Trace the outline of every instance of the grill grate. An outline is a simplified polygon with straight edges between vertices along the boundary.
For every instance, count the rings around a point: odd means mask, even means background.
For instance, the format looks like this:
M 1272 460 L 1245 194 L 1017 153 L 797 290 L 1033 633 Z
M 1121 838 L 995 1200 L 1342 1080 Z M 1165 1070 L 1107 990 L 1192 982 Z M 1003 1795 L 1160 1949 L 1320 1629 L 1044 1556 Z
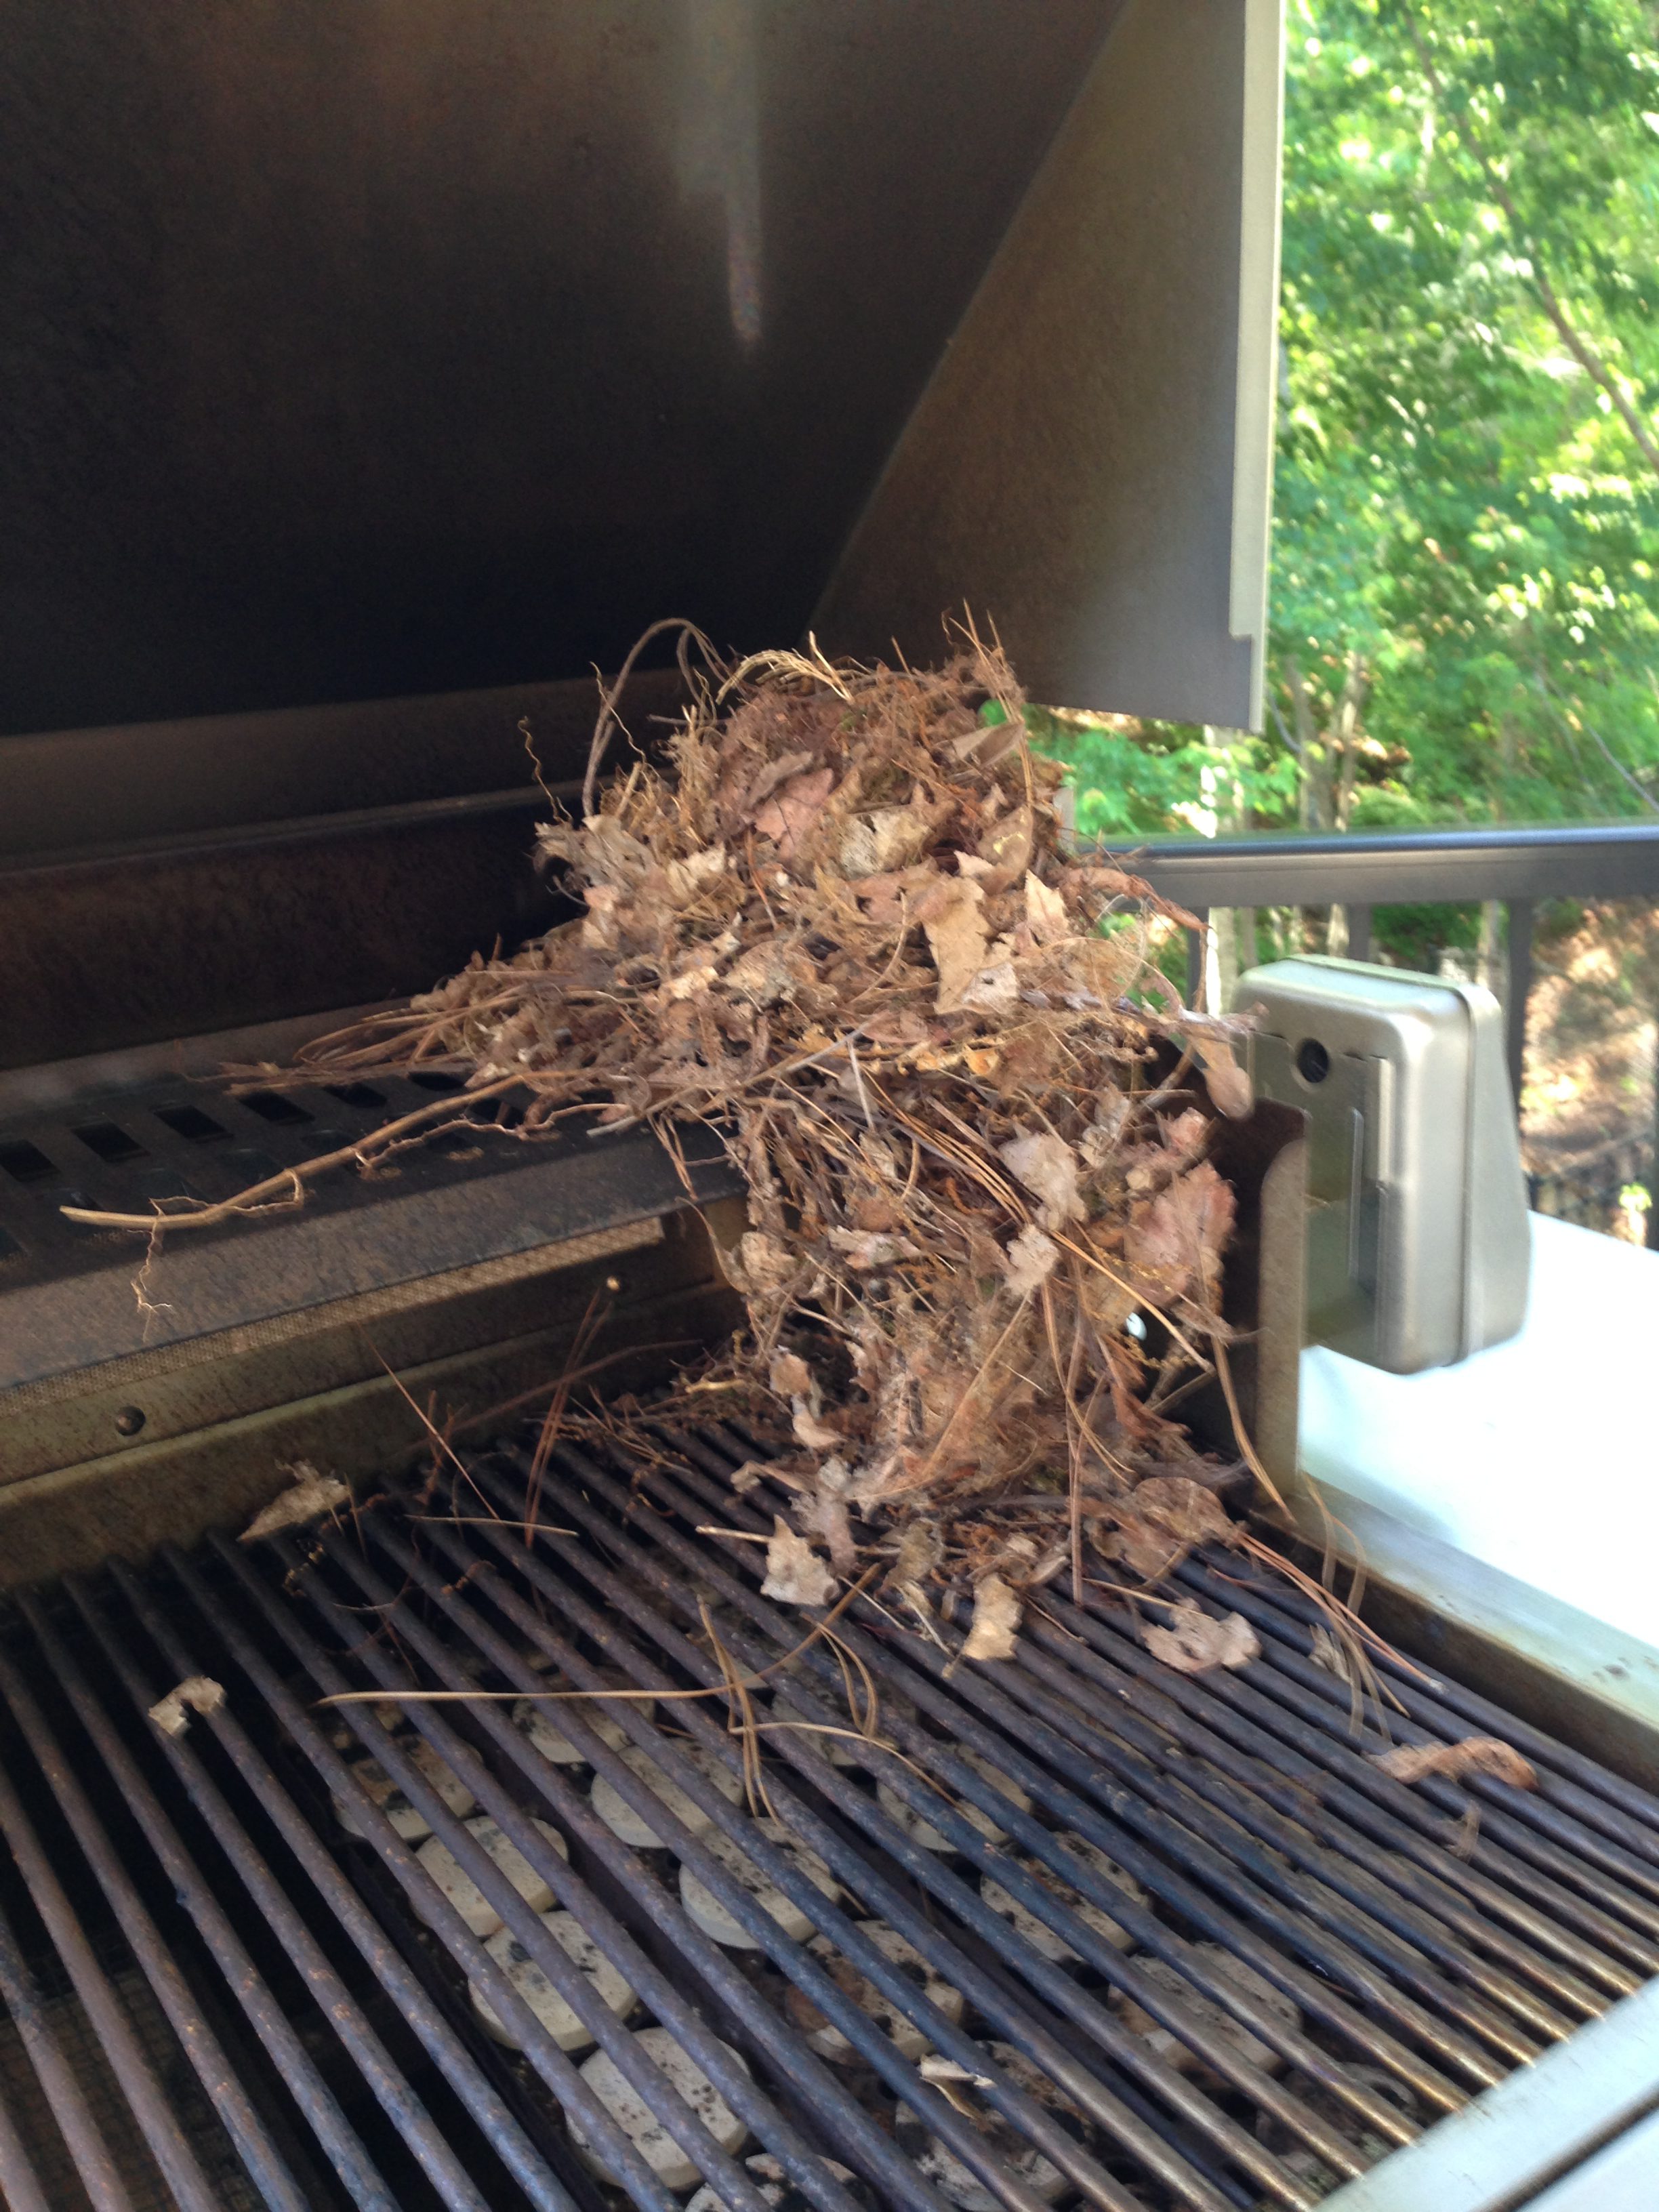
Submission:
M 1010 1663 L 957 1665 L 950 1622 L 903 1623 L 872 1590 L 854 1599 L 825 1638 L 759 1595 L 772 1493 L 730 1488 L 748 1441 L 715 1429 L 662 1436 L 650 1459 L 560 1447 L 543 1476 L 526 1448 L 479 1458 L 450 1514 L 382 1502 L 343 1527 L 245 1552 L 225 1542 L 16 1600 L 0 1653 L 0 1820 L 14 1863 L 0 1877 L 0 1978 L 15 2027 L 0 2045 L 0 2189 L 15 2209 L 88 2200 L 96 2207 L 525 2207 L 586 2212 L 621 2201 L 578 2141 L 640 2205 L 670 2212 L 695 2171 L 734 2212 L 778 2203 L 1025 2212 L 1068 2198 L 1115 2211 L 1310 2206 L 1659 1972 L 1659 1803 L 1455 1686 L 1383 1668 L 1396 1741 L 1503 1735 L 1538 1766 L 1536 1794 L 1483 1778 L 1403 1787 L 1371 1765 L 1343 1682 L 1315 1662 L 1311 1611 L 1281 1583 L 1189 1562 L 1188 1594 L 1248 1613 L 1263 1656 L 1238 1674 L 1182 1678 L 1149 1659 L 1122 1610 L 1044 1594 Z M 195 1674 L 222 1682 L 227 1701 L 169 1739 L 144 1717 L 162 1691 Z M 586 2048 L 607 2054 L 659 2128 L 644 2156 L 599 2098 Z M 631 1682 L 655 1699 L 541 1704 L 561 1764 L 512 1701 L 562 1675 L 582 1691 Z M 691 2056 L 730 2112 L 704 2123 L 668 2082 L 649 2021 Z M 555 1936 L 545 1890 L 636 1996 L 625 2014 Z M 524 1999 L 533 1965 L 575 2015 L 556 2039 Z M 665 1849 L 624 1847 L 589 1780 L 651 1828 Z M 721 1667 L 750 1676 L 751 1736 L 732 1727 Z M 743 1797 L 745 1745 L 763 1747 L 764 1827 Z M 514 1884 L 479 1838 L 484 1814 L 523 1857 Z M 424 1828 L 457 1862 L 447 1902 L 428 1874 Z M 665 1803 L 636 1771 L 647 1755 L 677 1790 Z M 874 1743 L 854 1734 L 848 1695 L 873 1717 Z M 342 1690 L 374 1691 L 381 1702 L 317 1706 Z M 395 1706 L 410 1686 L 461 1694 Z
M 89 2116 L 107 2149 L 133 2212 L 170 2212 L 175 2201 L 131 2116 L 99 2038 L 78 1999 L 70 1991 L 43 2000 L 44 2026 L 83 2094 Z M 165 2081 L 184 2134 L 197 2151 L 222 2212 L 258 2212 L 261 2199 L 248 2180 L 198 2081 L 177 2060 L 177 2049 L 149 1984 L 137 1968 L 124 1963 L 112 1971 L 110 1980 L 118 2001 L 131 2017 L 144 2053 Z M 0 2095 L 18 2137 L 18 2150 L 32 2162 L 46 2205 L 54 2212 L 82 2212 L 88 2201 L 15 2025 L 0 2022 Z M 22 2212 L 30 2201 L 21 2193 L 7 2200 Z

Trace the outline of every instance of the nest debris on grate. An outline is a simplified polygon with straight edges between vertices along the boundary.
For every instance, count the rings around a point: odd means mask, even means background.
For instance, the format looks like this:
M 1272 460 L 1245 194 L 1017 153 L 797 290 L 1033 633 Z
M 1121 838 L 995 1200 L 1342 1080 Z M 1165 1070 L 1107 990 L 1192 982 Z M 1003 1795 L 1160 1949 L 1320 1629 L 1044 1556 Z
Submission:
M 726 1407 L 766 1435 L 796 1503 L 771 1543 L 771 1595 L 815 1604 L 885 1547 L 893 1584 L 916 1604 L 943 1564 L 980 1593 L 974 1656 L 1006 1655 L 1026 1591 L 1067 1568 L 1080 1596 L 1086 1531 L 1115 1581 L 1148 1588 L 1195 1541 L 1243 1536 L 1216 1496 L 1236 1470 L 1200 1455 L 1168 1408 L 1212 1370 L 1232 1397 L 1218 1290 L 1235 1199 L 1208 1154 L 1214 1115 L 1248 1113 L 1250 1086 L 1233 1055 L 1245 1024 L 1186 1007 L 1153 957 L 1160 935 L 1200 925 L 1128 872 L 1067 848 L 1057 799 L 1062 771 L 1025 743 L 1021 691 L 1002 653 L 968 629 L 939 669 L 834 665 L 816 653 L 768 653 L 729 668 L 681 624 L 690 702 L 659 759 L 641 756 L 600 788 L 617 691 L 604 698 L 579 820 L 555 819 L 538 841 L 586 909 L 509 957 L 479 958 L 429 994 L 307 1048 L 290 1081 L 421 1068 L 462 1076 L 465 1097 L 392 1123 L 350 1151 L 364 1167 L 455 1110 L 514 1095 L 525 1136 L 582 1112 L 605 1130 L 648 1123 L 673 1150 L 688 1123 L 714 1129 L 747 1183 L 749 1225 L 723 1257 L 749 1328 L 690 1388 L 731 1392 Z M 203 1212 L 182 1204 L 141 1224 L 155 1234 L 294 1200 L 328 1158 Z M 1226 1647 L 1179 1613 L 1164 1634 L 1171 1664 L 1242 1663 L 1240 1638 Z

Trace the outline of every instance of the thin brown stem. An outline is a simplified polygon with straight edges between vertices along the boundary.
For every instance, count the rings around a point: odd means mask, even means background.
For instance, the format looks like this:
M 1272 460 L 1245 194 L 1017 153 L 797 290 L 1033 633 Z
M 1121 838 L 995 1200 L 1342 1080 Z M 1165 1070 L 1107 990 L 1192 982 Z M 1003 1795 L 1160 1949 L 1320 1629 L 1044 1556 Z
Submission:
M 1609 401 L 1656 477 L 1659 477 L 1659 447 L 1609 366 L 1573 322 L 1549 274 L 1535 235 L 1523 219 L 1507 182 L 1483 144 L 1467 107 L 1458 122 L 1489 191 L 1503 212 L 1517 244 L 1525 248 L 1532 287 L 1545 313 L 1568 351 Z M 1412 23 L 1409 32 L 1420 64 L 1436 100 L 1444 106 L 1444 88 L 1428 46 L 1417 24 Z
M 446 1115 L 459 1120 L 465 1106 L 519 1088 L 520 1079 L 514 1075 L 477 1088 L 462 1097 L 448 1097 L 392 1121 L 368 1136 L 265 1179 L 227 1199 L 189 1212 L 155 1212 L 135 1215 L 72 1206 L 59 1208 L 65 1218 L 93 1227 L 131 1230 L 153 1234 L 159 1229 L 211 1227 L 259 1211 L 299 1204 L 306 1187 L 333 1170 L 356 1161 L 368 1161 L 404 1132 L 435 1122 Z

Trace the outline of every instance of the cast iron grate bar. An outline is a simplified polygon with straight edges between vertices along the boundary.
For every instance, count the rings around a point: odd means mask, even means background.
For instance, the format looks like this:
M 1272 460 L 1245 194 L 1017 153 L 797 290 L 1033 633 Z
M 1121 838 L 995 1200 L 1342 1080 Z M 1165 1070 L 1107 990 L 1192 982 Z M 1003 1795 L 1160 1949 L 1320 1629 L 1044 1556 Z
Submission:
M 473 1460 L 448 1511 L 410 1497 L 250 1551 L 224 1541 L 15 1600 L 0 1644 L 0 2194 L 18 2208 L 385 2208 L 678 2212 L 696 2175 L 709 2189 L 696 2212 L 999 2212 L 1072 2203 L 1116 2212 L 1305 2211 L 1659 1970 L 1659 1804 L 1455 1685 L 1384 1671 L 1406 1741 L 1503 1734 L 1539 1768 L 1540 1790 L 1401 1784 L 1378 1772 L 1296 1595 L 1226 1560 L 1190 1562 L 1188 1591 L 1255 1622 L 1263 1656 L 1235 1675 L 1184 1678 L 1152 1661 L 1123 1607 L 1044 1592 L 1010 1662 L 963 1662 L 960 1623 L 867 1587 L 830 1623 L 762 1595 L 773 1486 L 731 1487 L 753 1440 L 721 1428 L 657 1431 L 651 1449 L 566 1443 L 538 1471 L 527 1442 Z M 174 1736 L 149 1717 L 161 1693 L 198 1674 L 225 1690 Z M 687 2054 L 710 2094 L 688 2104 L 664 2067 Z

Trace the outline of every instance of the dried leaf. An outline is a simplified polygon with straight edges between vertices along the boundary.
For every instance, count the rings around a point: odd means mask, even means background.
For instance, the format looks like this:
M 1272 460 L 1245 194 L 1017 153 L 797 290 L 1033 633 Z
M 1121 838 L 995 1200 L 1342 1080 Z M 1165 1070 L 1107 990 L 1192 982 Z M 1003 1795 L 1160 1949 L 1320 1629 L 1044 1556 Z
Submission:
M 936 1571 L 944 1556 L 944 1542 L 937 1523 L 927 1519 L 915 1519 L 906 1527 L 900 1540 L 896 1559 L 889 1580 L 899 1587 L 923 1583 Z
M 664 986 L 662 996 L 669 1002 L 681 1001 L 707 993 L 719 975 L 718 963 L 702 952 L 692 957 Z
M 765 799 L 782 784 L 812 766 L 817 756 L 811 751 L 791 749 L 760 767 L 748 781 L 741 804 L 740 818 L 753 823 L 756 811 Z
M 672 860 L 666 863 L 663 872 L 669 899 L 677 909 L 687 906 L 708 884 L 726 872 L 726 853 L 723 843 L 701 849 L 683 860 Z
M 1204 1141 L 1211 1124 L 1201 1110 L 1190 1107 L 1161 1124 L 1160 1133 L 1164 1146 L 1170 1152 L 1182 1155 L 1195 1152 Z
M 846 1487 L 850 1474 L 843 1461 L 832 1457 L 821 1470 L 820 1492 L 796 1510 L 806 1529 L 825 1543 L 837 1573 L 849 1576 L 857 1566 L 858 1547 L 852 1531 L 848 1509 L 844 1496 L 838 1493 Z
M 1011 1243 L 1002 1262 L 1009 1290 L 1018 1297 L 1034 1294 L 1052 1273 L 1060 1256 L 1059 1247 L 1034 1224 L 1024 1224 Z
M 1313 1663 L 1334 1676 L 1351 1690 L 1363 1686 L 1352 1656 L 1322 1622 L 1313 1626 L 1310 1639 L 1310 1656 Z
M 747 2170 L 763 2181 L 781 2185 L 789 2183 L 790 2176 L 779 2160 L 768 2153 L 746 2157 L 744 2162 Z M 856 2178 L 852 2170 L 833 2160 L 825 2158 L 819 2162 L 836 2180 L 844 2185 L 854 2183 Z
M 1062 1139 L 1047 1131 L 1016 1138 L 999 1146 L 999 1156 L 1028 1191 L 1042 1200 L 1039 1217 L 1043 1228 L 1059 1231 L 1086 1212 L 1078 1188 L 1079 1165 L 1076 1155 Z
M 1019 989 L 1017 974 L 1012 963 L 1005 962 L 981 969 L 963 991 L 958 1003 L 962 1010 L 1001 1014 L 1012 1012 L 1019 1004 Z
M 1261 1656 L 1261 1645 L 1252 1625 L 1236 1611 L 1215 1619 L 1188 1601 L 1174 1606 L 1168 1627 L 1149 1626 L 1143 1631 L 1143 1641 L 1152 1656 L 1182 1674 L 1198 1674 L 1218 1667 L 1236 1670 Z
M 1234 1221 L 1235 1202 L 1232 1191 L 1209 1161 L 1200 1159 L 1132 1218 L 1124 1249 L 1133 1266 L 1153 1278 L 1170 1298 L 1199 1287 L 1208 1303 L 1213 1304 L 1220 1282 L 1221 1258 Z
M 767 1573 L 761 1594 L 781 1602 L 823 1607 L 832 1601 L 836 1585 L 831 1570 L 805 1538 L 796 1534 L 780 1515 L 775 1517 L 775 1532 L 767 1547 Z
M 1027 925 L 1038 945 L 1054 944 L 1074 933 L 1064 899 L 1058 891 L 1042 884 L 1035 873 L 1028 872 L 1024 882 Z
M 583 892 L 588 910 L 580 930 L 582 944 L 596 948 L 614 950 L 619 944 L 618 913 L 623 895 L 616 887 L 604 884 L 589 884 Z
M 307 1461 L 301 1460 L 283 1470 L 293 1474 L 295 1480 L 258 1513 L 241 1534 L 240 1540 L 247 1544 L 310 1522 L 325 1514 L 349 1506 L 351 1496 L 347 1485 L 337 1476 L 323 1474 Z
M 1030 807 L 1024 804 L 1002 822 L 995 825 L 980 842 L 979 856 L 991 865 L 998 884 L 1012 884 L 1029 869 L 1033 853 L 1035 826 Z
M 1136 1516 L 1171 1535 L 1183 1545 L 1194 1546 L 1212 1540 L 1230 1541 L 1235 1534 L 1232 1522 L 1215 1495 L 1198 1483 L 1181 1476 L 1152 1476 L 1139 1482 L 1130 1494 L 1129 1508 Z
M 1195 915 L 1158 895 L 1145 879 L 1114 867 L 1101 866 L 1080 866 L 1066 870 L 1067 884 L 1111 899 L 1127 897 L 1137 901 L 1183 928 L 1199 930 L 1205 927 Z
M 760 1006 L 771 1006 L 793 1000 L 799 981 L 787 956 L 777 938 L 770 935 L 749 947 L 733 963 L 721 980 L 726 988 Z
M 1224 1038 L 1206 1038 L 1200 1050 L 1208 1095 L 1218 1111 L 1231 1119 L 1245 1119 L 1254 1108 L 1254 1089 L 1249 1073 L 1237 1064 L 1229 1043 Z
M 824 1421 L 805 1399 L 796 1399 L 793 1410 L 793 1428 L 797 1439 L 811 1450 L 833 1451 L 845 1444 L 846 1439 L 840 1431 Z
M 1103 1342 L 1118 1334 L 1139 1308 L 1141 1301 L 1133 1290 L 1111 1276 L 1089 1267 L 1082 1272 L 1081 1298 L 1084 1310 Z
M 781 1290 L 793 1278 L 797 1265 L 794 1255 L 779 1240 L 764 1232 L 750 1231 L 743 1234 L 736 1247 L 724 1249 L 721 1255 L 724 1268 L 735 1288 L 746 1296 Z
M 833 1246 L 846 1255 L 848 1264 L 855 1269 L 866 1270 L 886 1267 L 901 1258 L 916 1259 L 921 1256 L 918 1247 L 906 1237 L 868 1231 L 837 1228 L 831 1229 L 829 1237 Z
M 1538 1777 L 1530 1764 L 1510 1745 L 1498 1738 L 1472 1736 L 1450 1744 L 1403 1745 L 1372 1756 L 1372 1763 L 1383 1773 L 1408 1785 L 1431 1776 L 1458 1782 L 1469 1773 L 1485 1774 L 1521 1790 L 1534 1790 Z
M 915 801 L 909 806 L 880 809 L 849 822 L 843 834 L 837 859 L 842 873 L 854 880 L 895 872 L 909 865 L 922 851 L 934 826 L 934 816 Z
M 1096 1546 L 1104 1559 L 1151 1589 L 1186 1558 L 1188 1547 L 1149 1523 L 1125 1516 L 1115 1530 L 1096 1534 Z
M 806 1362 L 793 1352 L 781 1351 L 773 1357 L 769 1375 L 769 1388 L 781 1397 L 790 1398 L 807 1395 L 813 1389 L 813 1376 Z
M 579 834 L 578 864 L 587 882 L 611 884 L 627 890 L 637 887 L 650 871 L 653 860 L 649 846 L 632 835 L 614 816 L 604 815 L 585 821 Z
M 149 1709 L 149 1717 L 167 1736 L 179 1737 L 188 1726 L 188 1711 L 205 1716 L 218 1711 L 224 1705 L 226 1693 L 222 1684 L 208 1676 L 195 1675 L 185 1678 Z
M 1231 1542 L 1236 1531 L 1218 1498 L 1202 1485 L 1183 1476 L 1149 1476 L 1138 1484 L 1121 1504 L 1103 1509 L 1117 1523 L 1114 1534 L 1097 1536 L 1097 1549 L 1149 1586 L 1155 1584 L 1185 1559 L 1194 1547 L 1207 1541 Z
M 957 1010 L 964 994 L 987 963 L 988 939 L 981 911 L 983 894 L 978 884 L 963 879 L 940 878 L 917 905 L 916 917 L 923 926 L 939 980 L 934 1010 L 941 1013 Z
M 960 2083 L 982 2089 L 990 2089 L 994 2086 L 990 2077 L 975 2072 L 956 2061 L 933 2053 L 921 2058 L 918 2069 L 922 2080 L 939 2085 Z
M 791 860 L 816 824 L 836 781 L 833 769 L 827 767 L 794 777 L 779 786 L 773 795 L 752 814 L 752 823 L 757 835 L 774 840 L 781 859 Z
M 1078 1146 L 1086 1168 L 1097 1171 L 1115 1159 L 1121 1147 L 1123 1124 L 1132 1102 L 1122 1097 L 1106 1099 L 1097 1110 L 1096 1121 L 1084 1132 Z
M 1022 1602 L 1012 1588 L 997 1573 L 986 1576 L 976 1586 L 972 1625 L 962 1649 L 962 1656 L 976 1661 L 1012 1660 L 1017 1650 L 1017 1632 L 1022 1615 Z
M 976 720 L 972 726 L 955 739 L 950 749 L 957 760 L 975 761 L 989 766 L 1006 757 L 1015 748 L 1024 734 L 1024 720 L 1011 718 L 991 725 Z

